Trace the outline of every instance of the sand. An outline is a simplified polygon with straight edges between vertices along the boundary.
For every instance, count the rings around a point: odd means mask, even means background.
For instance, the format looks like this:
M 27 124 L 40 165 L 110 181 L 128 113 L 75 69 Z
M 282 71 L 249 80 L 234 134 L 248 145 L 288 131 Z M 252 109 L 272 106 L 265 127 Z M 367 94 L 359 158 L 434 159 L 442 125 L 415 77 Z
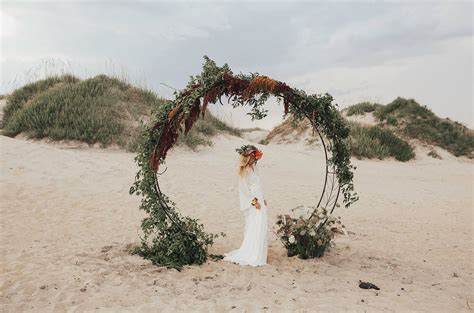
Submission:
M 146 215 L 138 209 L 139 197 L 129 195 L 128 191 L 137 169 L 131 153 L 62 144 L 56 145 L 21 140 L 0 136 L 1 152 L 1 303 L 3 312 L 323 312 L 466 312 L 474 309 L 473 244 L 473 162 L 464 158 L 432 159 L 422 152 L 415 160 L 405 163 L 389 160 L 352 160 L 356 167 L 355 186 L 361 199 L 350 208 L 337 210 L 349 232 L 349 237 L 338 237 L 334 248 L 322 258 L 310 260 L 288 258 L 274 234 L 270 232 L 268 265 L 260 268 L 243 267 L 223 261 L 210 261 L 201 266 L 186 266 L 181 272 L 152 265 L 149 261 L 127 253 L 131 246 L 139 243 L 140 221 Z M 234 149 L 248 141 L 223 134 L 216 138 L 214 146 L 195 152 L 182 148 L 172 149 L 167 160 L 168 170 L 162 180 L 162 188 L 178 205 L 183 213 L 199 218 L 210 232 L 226 232 L 228 237 L 218 238 L 210 253 L 221 254 L 239 246 L 243 230 L 243 218 L 238 208 L 237 179 L 235 169 L 237 157 Z M 270 227 L 274 226 L 275 216 L 301 204 L 316 204 L 323 182 L 323 153 L 290 145 L 260 146 L 265 154 L 260 164 L 263 187 L 270 209 Z M 380 291 L 359 289 L 359 279 L 379 285 Z
M 250 141 L 257 143 L 258 143 L 263 140 L 265 140 L 269 132 L 268 130 L 258 129 L 259 130 L 246 131 L 242 133 L 243 138 Z
M 364 126 L 374 126 L 378 124 L 378 121 L 373 114 L 373 112 L 366 112 L 363 114 L 357 114 L 349 116 L 347 116 L 347 110 L 345 110 L 341 112 L 341 116 L 342 116 L 347 120 L 351 121 L 356 122 Z

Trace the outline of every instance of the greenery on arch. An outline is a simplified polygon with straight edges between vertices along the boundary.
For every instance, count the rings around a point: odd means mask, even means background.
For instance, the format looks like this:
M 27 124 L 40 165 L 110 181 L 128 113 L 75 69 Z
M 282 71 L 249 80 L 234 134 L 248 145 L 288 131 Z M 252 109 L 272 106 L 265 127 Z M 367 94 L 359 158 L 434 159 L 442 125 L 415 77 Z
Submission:
M 192 76 L 185 89 L 174 93 L 174 99 L 167 102 L 152 114 L 152 125 L 144 127 L 139 143 L 139 151 L 135 159 L 139 169 L 129 193 L 142 196 L 140 209 L 145 211 L 148 215 L 142 222 L 143 237 L 141 246 L 134 251 L 158 265 L 179 268 L 187 264 L 201 264 L 207 260 L 208 248 L 219 235 L 205 232 L 203 225 L 195 219 L 181 215 L 176 206 L 160 189 L 158 181 L 160 166 L 165 163 L 167 153 L 176 142 L 179 135 L 187 134 L 199 116 L 203 116 L 209 103 L 222 102 L 222 96 L 226 97 L 233 107 L 249 106 L 252 120 L 265 118 L 267 112 L 263 107 L 266 100 L 272 95 L 284 103 L 284 116 L 290 113 L 295 117 L 295 123 L 306 118 L 310 119 L 314 128 L 332 142 L 329 148 L 331 153 L 328 163 L 334 166 L 345 208 L 359 199 L 353 188 L 353 172 L 354 166 L 350 164 L 350 153 L 342 140 L 349 135 L 349 130 L 329 94 L 318 94 L 308 95 L 302 90 L 291 88 L 284 83 L 256 73 L 244 74 L 234 74 L 226 63 L 221 67 L 205 55 L 203 69 L 200 75 Z

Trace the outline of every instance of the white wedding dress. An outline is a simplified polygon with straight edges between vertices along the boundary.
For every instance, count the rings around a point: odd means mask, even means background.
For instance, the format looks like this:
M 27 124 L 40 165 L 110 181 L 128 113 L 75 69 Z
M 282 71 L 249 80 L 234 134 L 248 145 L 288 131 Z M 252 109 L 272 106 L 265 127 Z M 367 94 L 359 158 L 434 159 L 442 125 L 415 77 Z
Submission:
M 240 248 L 224 254 L 224 260 L 233 262 L 241 265 L 260 266 L 267 264 L 268 236 L 268 226 L 267 207 L 264 202 L 263 192 L 257 166 L 255 163 L 254 169 L 247 167 L 245 174 L 241 178 L 239 175 L 239 186 L 240 208 L 245 217 L 245 224 L 244 237 Z M 255 196 L 262 207 L 259 209 L 253 207 L 251 201 Z

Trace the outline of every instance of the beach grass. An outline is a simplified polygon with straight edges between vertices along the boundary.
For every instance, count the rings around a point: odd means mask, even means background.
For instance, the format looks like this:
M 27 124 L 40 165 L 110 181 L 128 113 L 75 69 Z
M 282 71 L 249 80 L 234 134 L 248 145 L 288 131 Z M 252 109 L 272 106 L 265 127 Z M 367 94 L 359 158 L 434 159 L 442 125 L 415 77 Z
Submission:
M 391 129 L 397 136 L 406 140 L 417 139 L 428 144 L 440 147 L 450 152 L 456 156 L 466 156 L 470 158 L 474 158 L 474 132 L 463 124 L 453 121 L 448 118 L 442 118 L 438 116 L 425 105 L 421 105 L 413 99 L 406 99 L 398 96 L 395 100 L 386 105 L 377 104 L 377 103 L 364 102 L 353 105 L 346 108 L 347 116 L 356 115 L 363 115 L 368 112 L 372 112 L 375 119 L 380 127 Z
M 376 126 L 366 127 L 356 122 L 351 121 L 347 121 L 350 129 L 350 134 L 346 141 L 352 155 L 359 159 L 364 158 L 372 159 L 373 158 L 383 159 L 389 157 L 393 157 L 397 160 L 404 162 L 414 158 L 415 156 L 414 148 L 409 143 L 395 135 L 392 130 Z
M 345 110 L 347 111 L 347 116 L 358 115 L 362 115 L 369 112 L 373 112 L 377 110 L 379 108 L 383 106 L 383 105 L 377 103 L 371 102 L 362 102 L 350 106 L 344 109 Z
M 121 79 L 102 75 L 82 80 L 72 75 L 67 74 L 50 77 L 28 84 L 13 91 L 7 98 L 2 124 L 2 134 L 13 137 L 23 132 L 28 138 L 48 138 L 52 140 L 76 140 L 90 144 L 98 143 L 103 147 L 115 144 L 129 151 L 135 151 L 142 125 L 149 122 L 151 113 L 168 100 L 159 97 L 151 90 L 136 87 Z M 239 129 L 232 127 L 218 119 L 207 110 L 204 118 L 200 118 L 192 129 L 178 144 L 184 144 L 194 149 L 200 145 L 211 145 L 210 138 L 218 133 L 226 132 L 236 136 L 241 136 Z
M 380 107 L 374 112 L 374 116 L 382 123 L 396 126 L 395 130 L 400 136 L 420 140 L 436 146 L 442 147 L 456 156 L 463 156 L 474 157 L 474 132 L 459 122 L 453 121 L 448 118 L 441 118 L 437 116 L 426 106 L 421 105 L 413 99 L 405 99 L 399 97 L 389 104 Z

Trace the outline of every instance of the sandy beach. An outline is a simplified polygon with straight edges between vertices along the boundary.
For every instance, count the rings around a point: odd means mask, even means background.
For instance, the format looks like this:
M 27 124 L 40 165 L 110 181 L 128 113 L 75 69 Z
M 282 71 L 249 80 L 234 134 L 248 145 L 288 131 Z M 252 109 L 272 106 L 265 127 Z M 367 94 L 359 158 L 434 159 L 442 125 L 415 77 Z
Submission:
M 129 254 L 130 247 L 139 243 L 140 223 L 145 214 L 137 209 L 140 199 L 127 193 L 137 170 L 133 155 L 119 150 L 77 147 L 71 144 L 45 144 L 0 136 L 1 150 L 1 294 L 2 312 L 352 312 L 468 312 L 474 310 L 473 161 L 465 158 L 456 158 L 441 150 L 442 160 L 431 158 L 418 146 L 416 160 L 404 163 L 393 160 L 352 160 L 356 167 L 354 185 L 361 199 L 348 209 L 342 207 L 337 210 L 349 232 L 349 237 L 338 237 L 334 248 L 321 259 L 305 260 L 289 258 L 274 234 L 270 231 L 268 265 L 260 268 L 243 267 L 222 261 L 209 261 L 201 266 L 187 266 L 181 272 L 152 265 L 149 261 Z M 179 146 L 170 151 L 167 160 L 168 169 L 162 180 L 163 191 L 175 201 L 184 214 L 199 218 L 209 232 L 225 232 L 227 237 L 218 238 L 210 253 L 221 254 L 240 246 L 244 223 L 238 204 L 235 148 L 249 141 L 227 135 L 219 135 L 213 147 L 201 148 L 198 153 Z M 260 167 L 264 192 L 269 204 L 270 226 L 274 227 L 276 216 L 300 204 L 316 205 L 323 181 L 324 159 L 322 150 L 311 150 L 301 145 L 270 145 L 260 146 L 264 154 Z M 371 282 L 380 287 L 380 291 L 359 289 L 358 280 Z

